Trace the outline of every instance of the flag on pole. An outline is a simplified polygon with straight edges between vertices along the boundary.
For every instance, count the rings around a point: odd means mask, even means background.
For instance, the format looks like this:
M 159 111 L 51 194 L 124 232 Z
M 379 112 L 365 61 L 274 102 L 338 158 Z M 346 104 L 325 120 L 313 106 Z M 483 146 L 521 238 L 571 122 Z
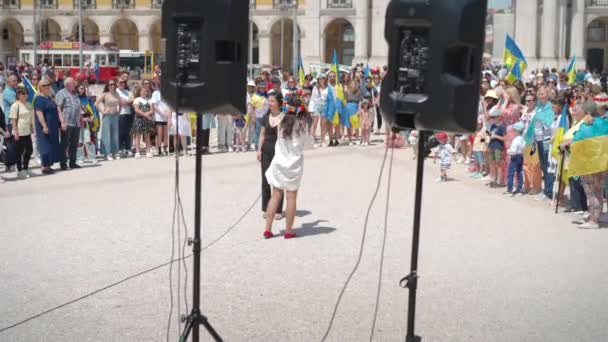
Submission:
M 569 108 L 567 102 L 563 107 L 561 114 L 559 123 L 556 131 L 554 137 L 553 141 L 551 154 L 554 159 L 559 160 L 560 152 L 559 147 L 562 143 L 564 139 L 564 134 L 569 128 L 568 117 L 567 112 Z
M 572 84 L 576 83 L 576 72 L 575 68 L 576 64 L 576 56 L 573 56 L 570 62 L 566 71 L 567 72 L 568 80 L 568 84 Z
M 303 88 L 305 83 L 305 73 L 303 67 L 302 59 L 300 55 L 298 69 L 298 75 L 300 87 Z
M 337 127 L 340 123 L 340 113 L 343 112 L 345 106 L 347 102 L 344 93 L 343 86 L 340 82 L 339 73 L 338 59 L 336 49 L 334 49 L 333 54 L 333 62 L 331 67 L 331 71 L 335 72 L 337 83 L 336 81 L 335 94 L 335 99 L 336 104 L 335 109 L 336 109 L 332 118 L 332 124 Z
M 570 147 L 571 155 L 568 166 L 568 177 L 588 175 L 601 172 L 608 171 L 608 121 L 600 118 L 596 118 L 592 125 L 582 124 L 579 129 L 574 135 L 573 142 Z
M 25 88 L 27 91 L 27 102 L 31 103 L 33 105 L 35 97 L 37 93 L 37 91 L 30 81 L 26 76 L 23 76 L 23 84 Z
M 368 76 L 369 78 L 370 72 L 370 68 L 369 64 L 366 64 L 366 66 L 364 70 L 364 80 L 366 80 Z
M 507 34 L 506 38 L 504 54 L 504 63 L 509 71 L 509 73 L 507 76 L 507 80 L 512 83 L 516 80 L 521 80 L 523 74 L 527 68 L 528 63 L 523 53 L 514 40 Z

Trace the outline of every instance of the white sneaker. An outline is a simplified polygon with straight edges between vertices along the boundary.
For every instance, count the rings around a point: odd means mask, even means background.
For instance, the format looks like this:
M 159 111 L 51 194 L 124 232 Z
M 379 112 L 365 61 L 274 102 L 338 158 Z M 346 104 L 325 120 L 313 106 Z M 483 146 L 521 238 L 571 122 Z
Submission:
M 133 153 L 130 151 L 127 152 L 127 157 L 133 157 Z
M 21 170 L 23 171 L 18 171 L 17 176 L 20 179 L 24 179 L 29 178 L 29 174 L 28 176 L 25 170 Z
M 465 160 L 464 164 L 467 165 L 469 165 L 471 163 L 470 158 L 467 157 Z
M 580 229 L 599 229 L 599 225 L 600 224 L 589 221 L 587 222 L 582 224 L 577 227 Z
M 147 152 L 146 155 L 147 158 L 152 158 L 153 157 L 153 153 L 151 152 Z
M 229 153 L 233 152 L 234 152 L 234 151 L 233 147 L 229 147 L 228 150 L 228 152 L 231 152 Z
M 141 158 L 141 154 L 139 153 L 135 153 L 135 159 L 137 159 Z
M 114 157 L 115 160 L 120 160 L 121 158 L 119 154 L 116 154 Z
M 36 175 L 34 172 L 28 169 L 28 170 L 25 171 L 27 175 L 28 179 L 29 178 Z
M 114 159 L 112 156 L 108 155 L 107 157 L 106 155 L 106 160 L 109 161 L 113 161 Z

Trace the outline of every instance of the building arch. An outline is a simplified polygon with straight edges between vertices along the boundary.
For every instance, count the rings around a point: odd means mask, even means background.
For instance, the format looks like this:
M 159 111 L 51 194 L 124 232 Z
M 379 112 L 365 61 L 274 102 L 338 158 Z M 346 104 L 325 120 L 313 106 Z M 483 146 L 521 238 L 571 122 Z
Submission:
M 336 51 L 338 58 L 340 64 L 351 65 L 355 56 L 355 41 L 356 37 L 354 27 L 351 22 L 343 18 L 337 18 L 332 20 L 325 26 L 324 33 L 324 59 L 326 63 L 331 63 L 333 60 L 333 52 Z
M 150 44 L 149 42 L 150 50 L 156 53 L 161 53 L 161 35 L 162 31 L 161 27 L 161 20 L 157 19 L 150 25 L 149 34 Z
M 83 25 L 83 43 L 91 45 L 98 45 L 100 42 L 100 30 L 98 25 L 93 19 L 89 18 L 84 18 L 82 23 Z M 73 25 L 70 40 L 75 41 L 79 41 L 79 23 L 77 22 Z
M 119 49 L 134 50 L 139 50 L 139 30 L 136 24 L 131 20 L 125 17 L 123 17 L 116 20 L 112 25 L 110 31 L 110 35 L 111 39 L 116 45 Z
M 294 54 L 293 47 L 293 21 L 289 18 L 283 18 L 282 22 L 280 17 L 270 27 L 269 34 L 270 32 L 271 50 L 271 64 L 276 65 L 281 65 L 284 70 L 292 69 L 293 58 Z M 297 47 L 296 56 L 301 56 L 301 50 L 302 32 L 300 26 L 297 26 Z M 283 54 L 281 57 L 281 35 L 283 38 Z
M 0 61 L 6 65 L 10 61 L 17 57 L 18 50 L 24 43 L 24 28 L 20 21 L 14 18 L 7 18 L 0 21 Z
M 36 27 L 37 29 L 37 37 L 36 42 L 50 41 L 62 41 L 62 29 L 59 23 L 55 19 L 51 18 L 43 18 Z
M 599 17 L 592 21 L 586 26 L 586 32 L 585 55 L 588 69 L 599 72 L 608 69 L 608 16 L 604 17 Z

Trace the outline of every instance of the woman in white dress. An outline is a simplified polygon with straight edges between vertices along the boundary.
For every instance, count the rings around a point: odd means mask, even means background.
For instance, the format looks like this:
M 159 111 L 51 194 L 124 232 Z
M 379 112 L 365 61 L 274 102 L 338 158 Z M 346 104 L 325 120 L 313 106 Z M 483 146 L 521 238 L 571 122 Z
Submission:
M 264 234 L 265 239 L 273 237 L 272 226 L 279 203 L 285 194 L 286 200 L 286 231 L 284 235 L 286 240 L 297 236 L 293 231 L 293 226 L 295 219 L 297 194 L 303 174 L 303 149 L 312 147 L 314 142 L 307 129 L 306 116 L 307 112 L 300 99 L 295 96 L 290 98 L 280 122 L 278 138 L 275 147 L 275 154 L 269 167 L 265 174 L 268 183 L 272 186 L 273 192 L 267 208 L 266 223 Z

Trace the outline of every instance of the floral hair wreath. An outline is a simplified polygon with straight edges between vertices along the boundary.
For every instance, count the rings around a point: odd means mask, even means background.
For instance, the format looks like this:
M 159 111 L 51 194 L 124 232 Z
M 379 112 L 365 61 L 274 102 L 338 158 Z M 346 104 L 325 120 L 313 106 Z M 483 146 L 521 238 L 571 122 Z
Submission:
M 290 114 L 299 114 L 306 113 L 306 108 L 304 105 L 300 105 L 299 107 L 292 106 L 287 104 L 288 103 L 284 103 L 283 109 L 285 113 Z

